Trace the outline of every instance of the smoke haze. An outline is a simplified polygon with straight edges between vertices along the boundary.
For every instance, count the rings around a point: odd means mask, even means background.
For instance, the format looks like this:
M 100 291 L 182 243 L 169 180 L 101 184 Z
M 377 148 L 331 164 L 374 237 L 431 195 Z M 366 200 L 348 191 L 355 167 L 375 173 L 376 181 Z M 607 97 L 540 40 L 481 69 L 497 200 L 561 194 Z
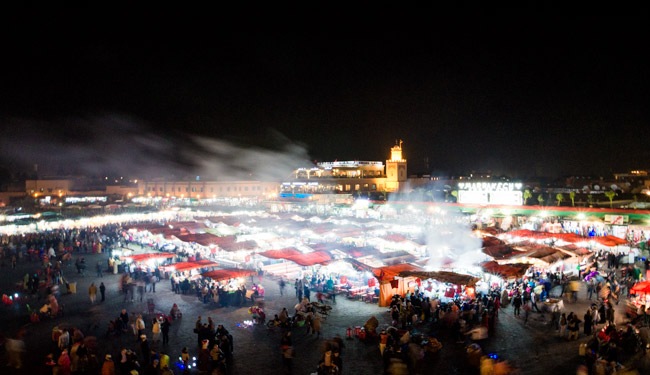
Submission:
M 0 139 L 0 157 L 6 165 L 32 170 L 34 165 L 38 165 L 39 175 L 79 175 L 92 176 L 115 175 L 145 178 L 165 177 L 178 179 L 199 176 L 203 179 L 275 181 L 285 179 L 295 168 L 308 166 L 310 162 L 306 148 L 287 139 L 280 134 L 272 132 L 251 135 L 251 139 L 238 142 L 232 142 L 185 134 L 178 131 L 156 131 L 126 116 L 108 115 L 100 117 L 67 119 L 56 122 L 35 121 L 15 119 L 4 121 L 2 135 Z M 257 143 L 255 137 L 259 137 L 272 147 L 265 148 L 251 145 Z

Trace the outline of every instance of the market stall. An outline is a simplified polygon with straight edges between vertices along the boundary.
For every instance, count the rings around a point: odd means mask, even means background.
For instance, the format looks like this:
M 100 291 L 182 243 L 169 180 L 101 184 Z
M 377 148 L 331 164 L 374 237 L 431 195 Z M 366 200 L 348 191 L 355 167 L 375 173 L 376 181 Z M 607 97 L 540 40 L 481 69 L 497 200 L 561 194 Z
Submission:
M 643 314 L 646 309 L 650 308 L 650 281 L 642 281 L 637 283 L 629 290 L 631 297 L 627 299 L 626 308 L 626 316 L 633 320 L 637 318 Z
M 450 271 L 423 271 L 413 270 L 400 272 L 399 277 L 407 277 L 416 278 L 416 282 L 425 295 L 431 298 L 438 298 L 444 301 L 453 299 L 457 296 L 464 294 L 473 299 L 475 293 L 475 287 L 480 282 L 480 278 L 470 275 L 457 273 Z
M 404 296 L 410 289 L 411 293 L 415 288 L 416 277 L 408 276 L 409 275 L 400 276 L 400 273 L 407 271 L 424 271 L 419 267 L 406 263 L 398 264 L 381 267 L 373 269 L 372 272 L 379 282 L 379 298 L 378 300 L 379 306 L 389 306 L 394 295 L 398 294 Z
M 219 266 L 218 262 L 214 262 L 206 259 L 202 259 L 196 261 L 178 262 L 167 265 L 162 267 L 165 272 L 182 272 L 194 270 L 198 269 L 211 268 Z

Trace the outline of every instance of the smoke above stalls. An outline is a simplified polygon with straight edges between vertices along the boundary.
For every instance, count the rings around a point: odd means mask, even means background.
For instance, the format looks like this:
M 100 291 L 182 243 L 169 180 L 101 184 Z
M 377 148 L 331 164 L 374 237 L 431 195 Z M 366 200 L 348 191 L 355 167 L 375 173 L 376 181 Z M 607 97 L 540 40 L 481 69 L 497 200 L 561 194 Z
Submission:
M 204 175 L 215 176 L 220 179 L 245 180 L 277 181 L 285 179 L 297 168 L 313 164 L 309 160 L 305 147 L 283 140 L 283 148 L 279 150 L 274 150 L 257 147 L 242 147 L 226 141 L 206 138 L 193 138 L 193 142 L 200 150 L 189 155 L 193 163 Z
M 482 261 L 485 256 L 481 254 L 482 240 L 473 235 L 471 226 L 463 216 L 462 214 L 441 208 L 437 208 L 429 215 L 430 219 L 424 226 L 424 233 L 429 259 L 427 264 L 427 268 L 436 270 L 445 268 L 466 269 L 470 269 L 475 267 Z
M 432 202 L 434 197 L 440 199 L 445 196 L 444 191 L 451 189 L 447 186 L 435 182 L 423 187 L 413 188 L 408 183 L 402 190 L 409 192 L 408 197 L 409 201 L 400 201 L 399 195 L 389 197 L 388 203 L 401 207 L 401 214 L 411 224 L 420 226 L 425 242 L 429 259 L 426 265 L 427 270 L 451 269 L 473 269 L 486 257 L 481 253 L 482 240 L 474 235 L 469 218 L 457 210 Z
M 126 116 L 110 115 L 100 117 L 68 119 L 54 123 L 41 121 L 19 120 L 6 121 L 0 143 L 1 150 L 0 157 L 5 163 L 31 169 L 36 164 L 40 175 L 82 174 L 87 176 L 120 175 L 147 178 L 157 177 L 180 178 L 199 176 L 203 179 L 276 181 L 286 178 L 296 166 L 310 165 L 307 149 L 277 134 L 267 137 L 277 143 L 273 149 L 252 146 L 169 131 L 156 131 Z

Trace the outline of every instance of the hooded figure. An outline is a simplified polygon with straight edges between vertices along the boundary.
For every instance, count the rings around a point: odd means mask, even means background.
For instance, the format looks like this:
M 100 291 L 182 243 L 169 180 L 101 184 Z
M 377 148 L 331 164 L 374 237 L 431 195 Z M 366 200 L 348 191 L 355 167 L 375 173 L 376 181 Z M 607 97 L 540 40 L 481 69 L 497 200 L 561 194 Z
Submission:
M 115 367 L 114 363 L 110 354 L 106 354 L 104 363 L 103 364 L 101 370 L 101 375 L 115 375 Z

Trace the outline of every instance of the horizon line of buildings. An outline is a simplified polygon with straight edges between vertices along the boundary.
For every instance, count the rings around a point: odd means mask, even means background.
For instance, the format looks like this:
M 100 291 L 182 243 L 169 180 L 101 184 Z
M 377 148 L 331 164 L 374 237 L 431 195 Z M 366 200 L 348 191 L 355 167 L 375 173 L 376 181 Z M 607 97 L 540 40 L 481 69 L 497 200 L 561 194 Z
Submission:
M 443 180 L 438 177 L 425 176 L 408 176 L 407 160 L 403 158 L 402 140 L 390 148 L 390 156 L 385 162 L 377 161 L 345 161 L 321 162 L 310 168 L 297 168 L 287 181 L 227 181 L 203 180 L 198 176 L 193 179 L 181 180 L 156 179 L 123 181 L 122 179 L 109 181 L 107 176 L 103 183 L 91 182 L 84 178 L 47 178 L 26 180 L 24 190 L 0 192 L 0 206 L 8 205 L 13 201 L 30 197 L 56 203 L 79 202 L 80 197 L 112 197 L 124 200 L 140 197 L 171 199 L 250 198 L 255 197 L 269 199 L 273 197 L 296 199 L 331 194 L 346 194 L 352 196 L 379 196 L 396 193 L 405 193 L 430 188 L 435 185 L 443 187 L 448 193 L 452 190 L 456 191 L 458 203 L 523 205 L 523 191 L 531 184 L 494 177 L 489 174 L 461 176 L 453 180 Z M 650 189 L 650 179 L 647 171 L 632 171 L 628 173 L 615 174 L 612 181 L 597 180 L 601 185 L 598 190 L 635 189 Z M 594 181 L 567 180 L 562 188 L 569 190 L 566 185 L 584 185 L 572 188 L 579 191 L 595 183 Z

